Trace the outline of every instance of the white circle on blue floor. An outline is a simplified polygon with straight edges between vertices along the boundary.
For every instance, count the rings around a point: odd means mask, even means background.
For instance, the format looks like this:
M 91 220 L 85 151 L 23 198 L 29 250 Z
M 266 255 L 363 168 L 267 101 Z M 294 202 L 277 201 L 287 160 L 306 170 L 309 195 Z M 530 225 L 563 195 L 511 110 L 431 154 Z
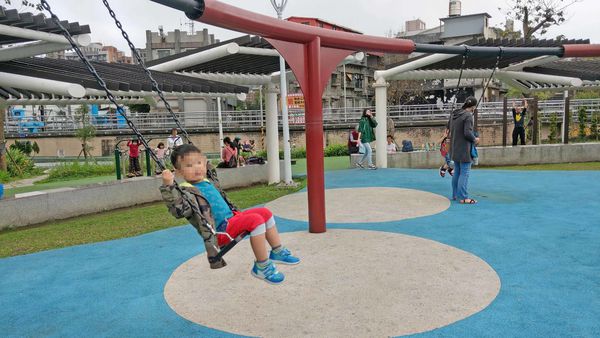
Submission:
M 344 230 L 334 229 L 318 235 L 305 232 L 283 233 L 282 242 L 303 260 L 299 265 L 289 266 L 278 264 L 277 268 L 286 275 L 285 280 L 281 285 L 271 285 L 250 275 L 253 262 L 253 253 L 247 240 L 239 244 L 226 256 L 228 267 L 210 271 L 205 254 L 198 255 L 179 266 L 172 274 L 165 286 L 164 295 L 169 306 L 182 317 L 197 324 L 223 331 L 248 336 L 275 337 L 386 337 L 420 333 L 443 327 L 482 311 L 494 300 L 500 289 L 500 279 L 494 270 L 484 261 L 471 253 L 431 240 L 395 233 L 360 230 Z
M 326 218 L 328 223 L 366 223 L 396 221 L 432 215 L 445 211 L 450 205 L 449 199 L 440 195 L 420 190 L 386 187 L 366 187 L 362 188 L 349 188 L 329 189 L 325 190 L 326 210 Z M 301 192 L 284 196 L 266 204 L 269 209 L 276 215 L 283 218 L 302 221 L 308 221 L 308 192 Z

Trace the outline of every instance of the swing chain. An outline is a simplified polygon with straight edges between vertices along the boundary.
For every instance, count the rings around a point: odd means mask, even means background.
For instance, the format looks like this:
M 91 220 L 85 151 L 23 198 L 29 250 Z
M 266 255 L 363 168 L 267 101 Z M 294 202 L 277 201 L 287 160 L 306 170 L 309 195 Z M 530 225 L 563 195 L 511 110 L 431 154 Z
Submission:
M 62 31 L 64 36 L 69 42 L 79 57 L 86 66 L 88 70 L 95 78 L 98 83 L 106 93 L 108 100 L 117 107 L 117 111 L 125 120 L 134 133 L 142 143 L 146 149 L 151 149 L 148 143 L 132 121 L 128 118 L 112 93 L 108 88 L 104 80 L 99 75 L 93 66 L 83 53 L 79 47 L 74 41 L 71 35 L 65 27 L 61 24 L 60 20 L 53 12 L 50 6 L 46 0 L 40 0 L 43 8 L 50 14 L 53 21 Z M 174 180 L 174 187 L 188 203 L 192 209 L 193 212 L 201 218 L 205 227 L 209 229 L 213 235 L 216 235 L 215 230 L 211 227 L 209 223 L 202 214 L 196 205 L 190 201 L 179 185 Z M 162 171 L 166 169 L 161 163 L 154 152 L 149 152 L 151 157 Z
M 495 74 L 495 73 L 499 67 L 500 62 L 502 58 L 503 52 L 503 47 L 500 46 L 495 65 L 487 82 L 483 89 L 482 93 L 479 99 L 476 104 L 475 109 L 477 109 L 478 108 L 479 104 L 483 98 L 488 87 Z
M 462 62 L 457 84 L 455 91 L 455 95 L 453 105 L 453 110 L 456 109 L 456 103 L 458 99 L 458 93 L 460 88 L 460 84 L 462 77 L 464 68 L 466 64 L 466 61 L 469 55 L 470 51 L 470 50 L 469 46 L 465 45 L 463 45 L 465 50 L 463 53 L 462 58 Z
M 143 69 L 145 73 L 152 83 L 152 88 L 158 95 L 178 127 L 182 132 L 186 140 L 189 144 L 193 144 L 187 132 L 179 120 L 176 114 L 172 110 L 171 106 L 165 98 L 157 82 L 153 77 L 151 71 L 146 67 L 145 62 L 138 52 L 135 46 L 130 39 L 128 34 L 124 29 L 121 22 L 117 19 L 116 14 L 110 6 L 107 0 L 103 0 L 103 3 L 114 21 L 116 26 L 120 30 L 123 37 L 127 42 L 129 47 L 139 64 Z M 239 210 L 219 188 L 220 193 L 232 210 Z M 217 175 L 209 170 L 208 175 L 210 179 L 218 183 Z
M 163 92 L 159 87 L 158 83 L 153 77 L 151 72 L 146 66 L 144 61 L 141 57 L 134 45 L 131 41 L 128 34 L 124 29 L 121 22 L 117 18 L 115 13 L 110 6 L 107 0 L 103 0 L 103 2 L 109 13 L 109 14 L 113 19 L 117 27 L 121 32 L 122 35 L 127 42 L 129 47 L 139 64 L 143 69 L 146 74 L 151 81 L 153 90 L 157 92 L 158 95 L 175 122 L 178 127 L 182 132 L 186 140 L 189 144 L 193 144 L 186 130 L 185 130 L 176 114 L 173 112 L 171 106 L 165 98 Z

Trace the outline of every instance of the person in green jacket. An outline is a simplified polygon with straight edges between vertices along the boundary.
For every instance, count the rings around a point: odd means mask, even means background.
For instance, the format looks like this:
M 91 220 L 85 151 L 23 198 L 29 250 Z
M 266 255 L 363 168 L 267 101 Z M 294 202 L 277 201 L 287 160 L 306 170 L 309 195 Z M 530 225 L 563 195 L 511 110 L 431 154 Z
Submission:
M 364 148 L 364 152 L 363 156 L 356 164 L 357 167 L 364 168 L 363 164 L 366 158 L 368 164 L 367 169 L 377 169 L 377 167 L 373 164 L 372 159 L 372 149 L 370 143 L 376 140 L 375 135 L 374 129 L 377 125 L 377 122 L 373 116 L 373 112 L 369 109 L 365 108 L 359 123 L 358 129 L 360 142 Z

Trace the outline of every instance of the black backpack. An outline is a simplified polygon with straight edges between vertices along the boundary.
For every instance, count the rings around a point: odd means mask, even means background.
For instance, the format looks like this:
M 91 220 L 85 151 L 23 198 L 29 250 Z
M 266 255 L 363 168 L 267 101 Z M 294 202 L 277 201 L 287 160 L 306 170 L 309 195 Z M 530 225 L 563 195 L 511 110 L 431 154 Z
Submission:
M 402 152 L 411 152 L 415 149 L 413 149 L 412 141 L 408 140 L 403 140 L 402 143 Z
M 250 156 L 246 161 L 246 163 L 250 165 L 251 164 L 265 164 L 265 162 L 264 158 L 255 156 Z

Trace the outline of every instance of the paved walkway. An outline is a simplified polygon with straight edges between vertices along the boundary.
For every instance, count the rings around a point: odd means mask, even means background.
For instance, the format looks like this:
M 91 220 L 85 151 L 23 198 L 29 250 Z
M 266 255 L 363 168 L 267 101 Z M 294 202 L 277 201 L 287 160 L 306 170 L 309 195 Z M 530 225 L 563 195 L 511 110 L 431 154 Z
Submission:
M 337 336 L 398 336 L 412 333 L 432 337 L 566 337 L 596 337 L 600 335 L 600 254 L 600 202 L 596 182 L 600 182 L 600 172 L 473 171 L 471 177 L 471 193 L 481 202 L 477 205 L 450 204 L 448 209 L 429 207 L 430 211 L 415 215 L 401 209 L 399 220 L 382 220 L 371 214 L 374 207 L 360 191 L 396 188 L 403 194 L 410 190 L 433 195 L 432 201 L 448 195 L 450 180 L 440 178 L 434 170 L 388 170 L 371 171 L 348 170 L 326 173 L 327 189 L 357 189 L 356 208 L 370 217 L 368 223 L 347 222 L 330 223 L 326 234 L 307 234 L 307 222 L 277 217 L 283 240 L 304 259 L 300 266 L 281 267 L 287 279 L 283 285 L 272 286 L 249 276 L 251 259 L 245 242 L 227 256 L 230 266 L 220 270 L 207 270 L 201 242 L 191 226 L 183 226 L 127 239 L 74 247 L 0 260 L 0 331 L 6 336 L 150 336 L 157 337 L 188 336 L 216 337 L 251 336 Z M 416 208 L 407 200 L 405 208 Z
M 48 178 L 49 174 L 43 174 L 43 175 L 32 178 L 24 179 L 15 181 L 8 183 L 5 184 L 5 188 L 8 189 L 30 186 L 34 185 L 34 183 L 45 179 Z

